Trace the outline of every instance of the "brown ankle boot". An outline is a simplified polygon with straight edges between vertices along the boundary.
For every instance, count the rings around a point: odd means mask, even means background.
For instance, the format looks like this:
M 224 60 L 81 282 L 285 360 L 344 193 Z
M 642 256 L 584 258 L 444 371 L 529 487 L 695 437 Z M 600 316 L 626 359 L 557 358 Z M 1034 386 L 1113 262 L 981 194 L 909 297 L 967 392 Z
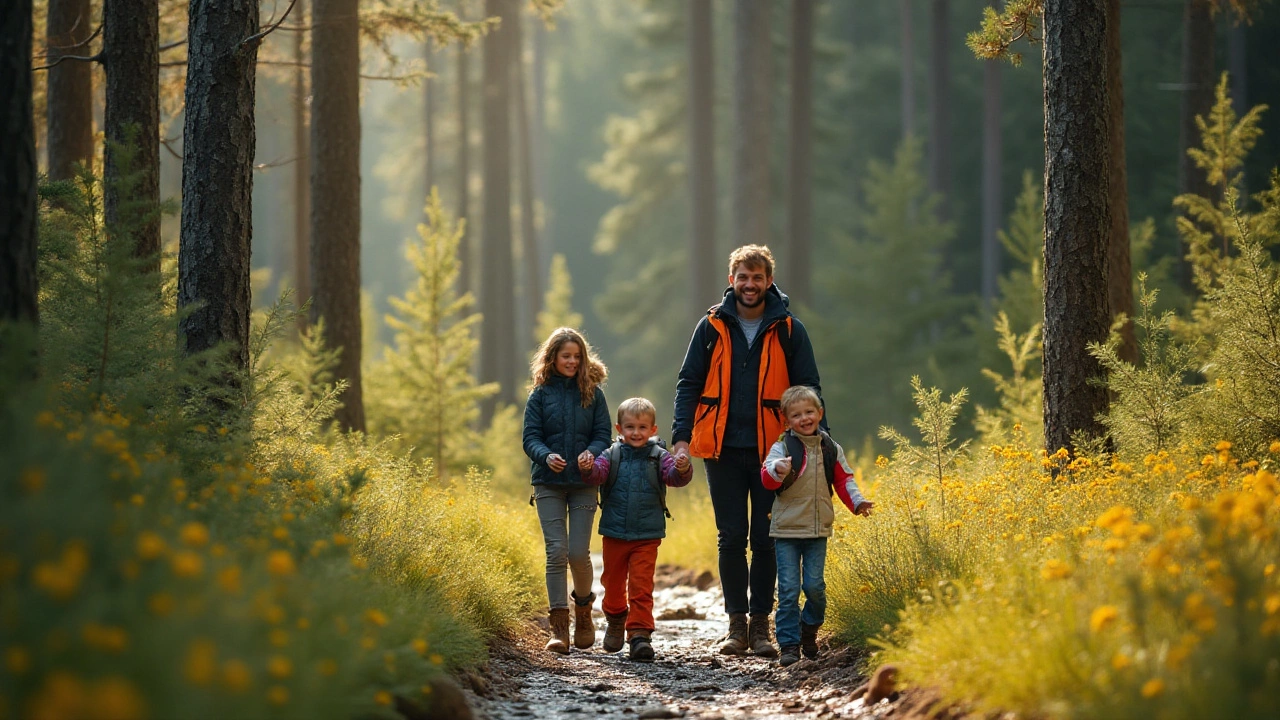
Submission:
M 719 648 L 720 654 L 733 655 L 741 655 L 746 654 L 748 647 L 748 618 L 746 613 L 732 613 L 730 617 L 728 635 Z
M 560 654 L 569 654 L 569 632 L 570 616 L 568 608 L 555 608 L 550 610 L 549 617 L 552 637 L 545 646 L 546 650 Z
M 574 626 L 573 645 L 579 649 L 590 649 L 595 643 L 595 630 L 592 618 L 592 606 L 596 598 L 595 593 L 590 593 L 586 598 L 578 598 L 575 593 L 571 593 L 574 603 Z
M 820 625 L 810 625 L 806 623 L 801 623 L 801 635 L 800 648 L 805 658 L 816 659 L 819 654 L 819 649 L 817 643 L 817 638 Z
M 776 657 L 778 653 L 771 640 L 769 614 L 751 614 L 748 631 L 749 639 L 748 643 L 752 652 L 757 656 L 768 657 Z
M 624 612 L 619 614 L 606 614 L 607 626 L 604 636 L 602 645 L 605 652 L 613 653 L 622 649 L 625 643 L 625 623 L 629 613 Z

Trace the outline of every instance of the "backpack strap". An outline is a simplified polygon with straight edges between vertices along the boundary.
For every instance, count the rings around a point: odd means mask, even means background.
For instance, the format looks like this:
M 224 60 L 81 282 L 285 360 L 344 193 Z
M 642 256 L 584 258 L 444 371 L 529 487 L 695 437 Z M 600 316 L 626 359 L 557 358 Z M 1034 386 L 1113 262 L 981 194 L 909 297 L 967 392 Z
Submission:
M 651 477 L 656 486 L 661 507 L 666 518 L 672 520 L 674 519 L 669 510 L 666 499 L 667 488 L 662 479 L 662 460 L 666 452 L 660 440 L 650 443 L 649 459 L 652 464 L 652 473 Z
M 791 468 L 787 476 L 783 478 L 782 485 L 774 492 L 779 496 L 792 486 L 799 477 L 806 453 L 802 441 L 789 430 L 786 430 L 780 438 L 784 443 L 791 462 Z
M 600 497 L 600 504 L 602 505 L 606 502 L 609 495 L 616 484 L 618 473 L 621 451 L 621 443 L 616 440 L 606 451 L 610 464 L 609 471 L 605 482 L 601 485 L 599 493 Z

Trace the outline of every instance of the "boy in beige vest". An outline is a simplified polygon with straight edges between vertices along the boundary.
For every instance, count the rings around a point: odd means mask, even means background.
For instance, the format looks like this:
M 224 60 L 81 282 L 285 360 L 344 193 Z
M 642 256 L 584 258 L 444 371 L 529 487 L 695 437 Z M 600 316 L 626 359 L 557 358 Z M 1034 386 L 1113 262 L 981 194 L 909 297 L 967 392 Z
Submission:
M 775 539 L 778 581 L 778 605 L 775 617 L 775 632 L 781 652 L 779 664 L 785 667 L 799 661 L 801 652 L 811 659 L 818 655 L 817 633 L 824 620 L 826 605 L 824 570 L 827 540 L 831 536 L 834 517 L 833 492 L 855 515 L 868 515 L 874 504 L 861 495 L 842 449 L 819 426 L 824 413 L 818 394 L 809 386 L 792 386 L 782 394 L 780 405 L 788 429 L 773 445 L 761 468 L 762 485 L 777 493 L 772 512 L 770 536 Z M 802 614 L 798 604 L 801 589 L 806 597 Z

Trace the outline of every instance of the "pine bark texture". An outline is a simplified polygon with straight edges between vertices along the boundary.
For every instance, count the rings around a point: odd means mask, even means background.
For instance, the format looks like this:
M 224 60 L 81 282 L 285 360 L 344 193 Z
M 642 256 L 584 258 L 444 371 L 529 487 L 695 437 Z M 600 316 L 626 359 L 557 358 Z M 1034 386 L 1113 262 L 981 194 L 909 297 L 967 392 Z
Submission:
M 767 0 L 736 0 L 734 16 L 735 69 L 734 112 L 735 116 L 733 201 L 734 243 L 738 245 L 751 244 L 767 245 L 770 240 L 771 191 L 770 187 L 771 109 L 772 83 L 770 20 L 771 1 Z
M 463 231 L 458 246 L 458 255 L 461 261 L 458 282 L 460 295 L 471 291 L 471 279 L 473 272 L 471 235 L 473 235 L 471 223 L 467 221 L 470 214 L 470 177 L 471 171 L 470 148 L 470 110 L 471 98 L 469 56 L 468 49 L 459 45 L 457 52 L 457 96 L 459 131 L 457 164 L 458 202 L 456 214 Z
M 192 0 L 188 23 L 188 54 L 184 122 L 183 197 L 179 258 L 178 307 L 195 307 L 180 322 L 185 351 L 191 355 L 225 343 L 230 346 L 230 356 L 237 368 L 247 368 L 251 302 L 250 267 L 252 228 L 252 190 L 256 135 L 254 120 L 257 44 L 241 42 L 259 30 L 257 0 Z
M 106 76 L 105 87 L 104 133 L 107 144 L 104 153 L 104 216 L 109 227 L 121 218 L 121 205 L 125 202 L 136 202 L 154 206 L 159 205 L 159 19 L 158 0 L 106 0 L 103 9 L 103 41 L 102 60 Z M 149 270 L 158 270 L 161 245 L 159 216 L 157 212 L 152 219 L 137 229 L 134 244 L 136 256 L 154 258 Z M 122 198 L 114 182 L 119 177 L 120 169 L 111 144 L 132 143 L 137 148 L 132 171 L 139 174 L 137 183 L 131 189 L 133 197 Z M 130 141 L 130 128 L 137 128 Z
M 812 196 L 813 34 L 814 0 L 792 0 L 790 131 L 789 176 L 789 241 L 790 247 L 787 291 L 798 303 L 807 305 L 812 302 L 811 282 Z
M 901 66 L 900 70 L 901 86 L 901 119 L 904 138 L 915 134 L 915 118 L 916 114 L 914 64 L 914 36 L 911 0 L 900 0 L 901 44 Z
M 295 161 L 293 165 L 294 195 L 294 228 L 293 261 L 295 300 L 299 308 L 313 297 L 310 262 L 310 148 L 307 112 L 308 89 L 305 68 L 307 61 L 304 33 L 296 32 L 294 36 L 294 58 L 295 62 L 293 110 L 294 153 Z M 305 25 L 307 16 L 306 9 L 306 0 L 301 0 L 295 9 L 299 24 Z M 299 315 L 299 325 L 306 326 L 306 317 Z
M 993 307 L 998 291 L 998 280 L 1001 270 L 1001 249 L 998 234 L 1003 218 L 1002 160 L 1003 156 L 1001 124 L 1002 106 L 1002 60 L 988 60 L 983 62 L 983 132 L 982 136 L 981 265 L 980 294 L 985 305 L 989 308 Z M 995 9 L 1000 10 L 1000 0 L 991 3 Z
M 343 348 L 334 376 L 349 383 L 335 419 L 344 430 L 365 431 L 361 370 L 362 348 L 360 280 L 360 148 L 358 0 L 315 0 L 313 4 L 311 141 L 312 155 L 311 182 L 311 270 L 313 289 L 312 322 L 323 316 L 330 346 Z
M 37 161 L 35 152 L 31 62 L 32 46 L 32 0 L 16 0 L 0 6 L 0 104 L 0 166 L 0 323 L 10 321 L 38 323 L 37 284 Z
M 1087 343 L 1106 341 L 1110 317 L 1107 284 L 1108 241 L 1110 233 L 1110 169 L 1109 106 L 1106 47 L 1106 0 L 1065 0 L 1045 5 L 1044 19 L 1045 197 L 1044 360 L 1043 367 L 1045 443 L 1050 453 L 1061 447 L 1072 447 L 1071 435 L 1078 430 L 1099 438 L 1105 433 L 1096 416 L 1107 409 L 1107 390 L 1089 382 L 1103 375 L 1101 366 L 1086 350 Z
M 87 44 L 79 47 L 94 31 L 89 0 L 48 0 L 47 32 L 47 64 L 58 63 L 48 70 L 46 101 L 46 137 L 48 177 L 52 180 L 64 180 L 74 177 L 76 164 L 89 164 L 94 155 L 92 63 L 72 60 L 57 62 L 60 57 L 89 55 Z
M 482 328 L 480 375 L 482 382 L 500 383 L 500 393 L 482 403 L 482 423 L 488 424 L 498 403 L 515 403 L 516 361 L 514 317 L 514 275 L 512 258 L 510 112 L 510 72 L 513 26 L 517 19 L 512 0 L 485 0 L 485 16 L 502 18 L 500 28 L 486 35 L 483 41 L 483 172 L 484 176 L 481 298 Z
M 541 310 L 544 290 L 542 281 L 543 271 L 542 255 L 536 223 L 536 200 L 532 140 L 529 117 L 530 110 L 524 72 L 522 19 L 517 14 L 511 27 L 512 35 L 512 51 L 511 80 L 514 90 L 514 107 L 519 153 L 518 159 L 521 218 L 521 251 L 524 269 L 525 311 L 530 324 L 521 332 L 520 337 L 530 337 L 538 315 Z
M 929 84 L 929 156 L 928 185 L 930 192 L 940 196 L 938 211 L 940 219 L 945 220 L 949 217 L 948 205 L 951 192 L 950 100 L 951 71 L 949 61 L 949 0 L 931 0 Z
M 1109 121 L 1110 135 L 1110 238 L 1108 254 L 1108 290 L 1111 315 L 1113 319 L 1122 312 L 1129 319 L 1121 329 L 1122 344 L 1119 349 L 1120 358 L 1135 364 L 1139 359 L 1133 320 L 1135 307 L 1134 302 L 1130 248 L 1122 61 L 1120 0 L 1107 0 L 1107 20 L 1106 53 L 1108 72 Z
M 687 6 L 689 17 L 689 54 L 690 170 L 689 175 L 691 206 L 690 271 L 692 316 L 696 317 L 705 311 L 706 300 L 701 290 L 719 287 L 723 280 L 716 261 L 716 179 L 715 175 L 713 11 L 710 0 L 690 0 Z

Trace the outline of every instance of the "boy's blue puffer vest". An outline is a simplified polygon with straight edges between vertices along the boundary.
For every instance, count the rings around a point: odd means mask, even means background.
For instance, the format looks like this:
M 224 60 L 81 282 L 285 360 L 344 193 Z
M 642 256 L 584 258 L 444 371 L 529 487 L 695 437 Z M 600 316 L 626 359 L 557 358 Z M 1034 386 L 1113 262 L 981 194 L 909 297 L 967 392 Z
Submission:
M 599 532 L 603 536 L 627 541 L 665 538 L 665 518 L 661 493 L 660 463 L 651 457 L 651 446 L 635 448 L 620 442 L 620 448 L 616 482 L 602 499 Z
M 577 456 L 589 449 L 594 457 L 605 451 L 609 445 L 611 424 L 606 399 L 601 389 L 596 389 L 593 401 L 589 407 L 582 407 L 580 392 L 574 379 L 555 375 L 531 393 L 526 404 L 523 439 L 524 449 L 531 460 L 531 484 L 536 485 L 585 485 L 577 464 Z M 552 453 L 558 454 L 566 460 L 567 465 L 561 473 L 554 473 L 546 466 L 546 458 Z

